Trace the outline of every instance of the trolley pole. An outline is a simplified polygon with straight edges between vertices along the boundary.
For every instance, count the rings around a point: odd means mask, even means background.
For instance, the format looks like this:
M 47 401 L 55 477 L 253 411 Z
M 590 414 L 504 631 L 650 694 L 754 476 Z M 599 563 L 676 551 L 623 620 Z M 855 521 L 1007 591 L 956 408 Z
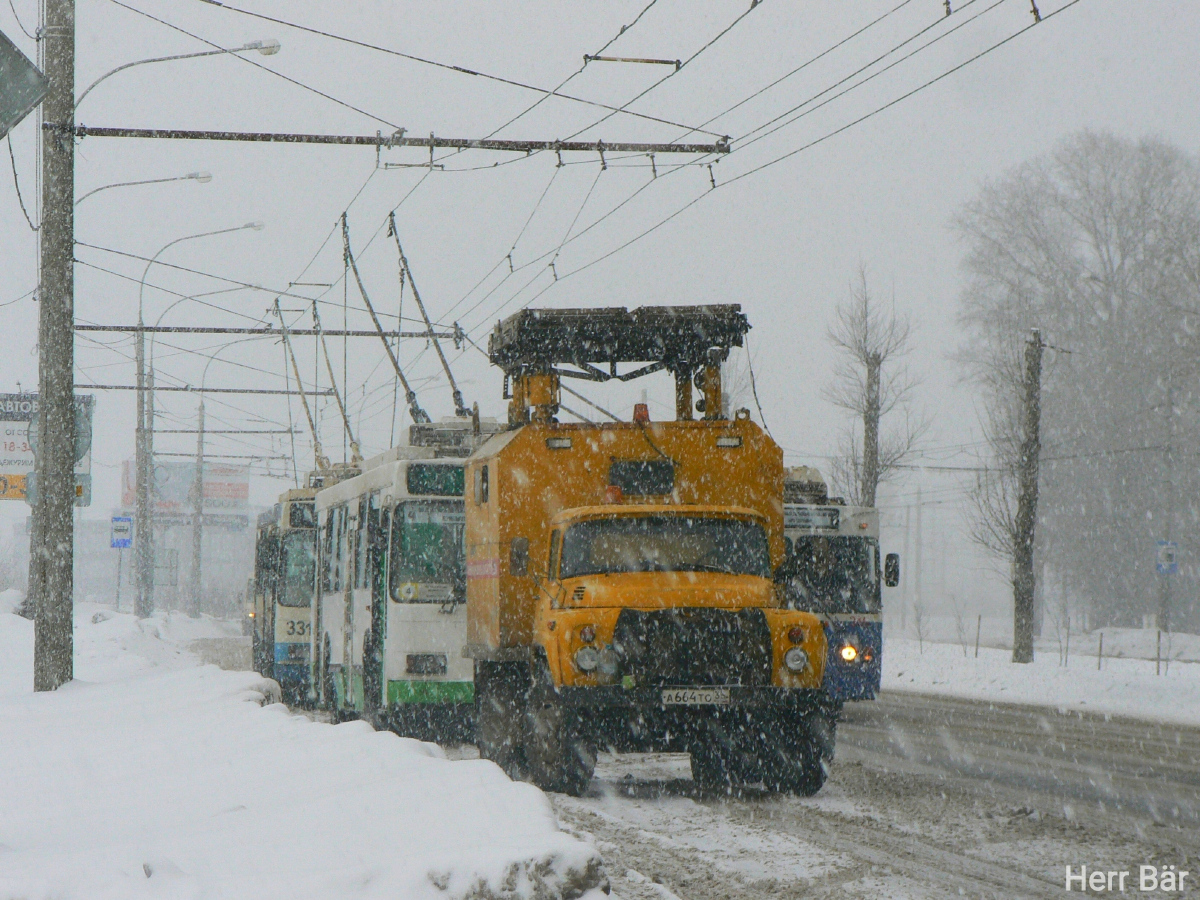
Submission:
M 1034 598 L 1036 582 L 1034 564 L 1035 530 L 1038 495 L 1040 440 L 1040 403 L 1042 358 L 1044 346 L 1039 329 L 1033 329 L 1025 349 L 1025 367 L 1023 391 L 1022 442 L 1019 461 L 1018 484 L 1019 491 L 1016 516 L 1013 566 L 1014 622 L 1013 663 L 1029 663 L 1033 661 Z
M 41 281 L 39 295 L 39 438 L 37 500 L 31 559 L 31 584 L 35 614 L 34 690 L 52 691 L 73 678 L 73 540 L 75 415 L 73 373 L 73 242 L 74 170 L 73 163 L 75 25 L 74 0 L 44 0 L 44 69 L 50 85 L 42 106 L 43 121 L 48 124 L 42 149 L 43 207 L 40 235 Z

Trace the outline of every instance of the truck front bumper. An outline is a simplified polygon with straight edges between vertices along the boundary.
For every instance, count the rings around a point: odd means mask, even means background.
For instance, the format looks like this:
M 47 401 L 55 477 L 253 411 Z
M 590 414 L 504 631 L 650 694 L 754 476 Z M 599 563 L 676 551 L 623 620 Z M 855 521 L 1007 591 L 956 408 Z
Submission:
M 664 691 L 680 688 L 694 687 L 689 685 L 644 685 L 627 688 L 621 685 L 579 687 L 565 686 L 557 690 L 563 704 L 569 707 L 601 707 L 634 710 L 659 710 L 663 712 L 688 711 L 718 711 L 739 708 L 768 708 L 794 711 L 801 714 L 811 712 L 836 713 L 842 706 L 822 690 L 781 688 L 773 686 L 716 686 L 728 691 L 728 703 L 673 704 L 663 702 Z M 701 686 L 699 690 L 709 691 L 711 686 Z

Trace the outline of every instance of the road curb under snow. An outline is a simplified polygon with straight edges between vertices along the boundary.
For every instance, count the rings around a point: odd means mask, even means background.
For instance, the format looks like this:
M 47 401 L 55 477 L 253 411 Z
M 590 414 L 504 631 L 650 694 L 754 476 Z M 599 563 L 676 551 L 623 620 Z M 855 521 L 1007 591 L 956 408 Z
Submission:
M 608 889 L 602 860 L 594 847 L 560 831 L 547 796 L 530 785 L 512 782 L 490 761 L 449 761 L 436 746 L 373 730 L 363 722 L 327 725 L 292 714 L 275 700 L 274 684 L 252 673 L 222 671 L 176 651 L 171 638 L 177 631 L 181 644 L 198 637 L 194 626 L 165 618 L 142 622 L 123 614 L 92 621 L 93 609 L 77 610 L 77 680 L 52 694 L 30 694 L 20 665 L 0 666 L 0 804 L 0 897 L 57 898 L 206 897 L 302 900 L 311 897 L 462 898 L 466 900 L 596 900 Z M 30 656 L 31 622 L 0 614 L 0 656 L 14 662 Z

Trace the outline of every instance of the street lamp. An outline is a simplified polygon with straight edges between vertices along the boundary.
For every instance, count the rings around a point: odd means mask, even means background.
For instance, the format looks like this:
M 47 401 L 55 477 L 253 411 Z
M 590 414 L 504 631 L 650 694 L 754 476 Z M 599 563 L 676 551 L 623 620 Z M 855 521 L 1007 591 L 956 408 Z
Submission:
M 90 196 L 105 190 L 120 187 L 165 183 L 186 180 L 193 180 L 203 184 L 212 181 L 212 175 L 208 172 L 193 172 L 183 176 L 143 180 L 110 184 L 95 188 L 76 200 L 74 205 L 77 206 Z
M 102 82 L 113 75 L 128 68 L 146 64 L 227 54 L 233 54 L 255 50 L 266 56 L 277 54 L 281 48 L 279 41 L 274 39 L 253 41 L 240 47 L 174 55 L 140 60 L 124 64 L 113 69 L 93 81 L 81 94 L 75 102 L 76 110 L 87 95 Z
M 151 267 L 167 249 L 185 241 L 245 230 L 261 231 L 264 227 L 262 222 L 254 221 L 241 226 L 199 233 L 175 239 L 162 246 L 148 261 L 139 285 L 138 320 L 136 351 L 137 379 L 137 421 L 135 429 L 135 519 L 137 524 L 135 552 L 137 579 L 137 603 L 136 612 L 139 617 L 148 617 L 153 609 L 153 534 L 151 502 L 151 474 L 153 414 L 153 372 L 148 373 L 150 380 L 148 385 L 145 361 L 145 333 L 143 317 L 143 300 L 145 281 Z
M 193 573 L 188 614 L 194 618 L 199 616 L 201 603 L 203 521 L 203 475 L 205 448 L 204 442 L 205 432 L 205 414 L 204 393 L 209 365 L 225 350 L 232 346 L 254 340 L 256 338 L 246 338 L 233 341 L 216 350 L 209 358 L 203 370 L 200 388 L 200 399 L 198 408 L 197 449 L 192 495 L 193 503 L 192 551 Z

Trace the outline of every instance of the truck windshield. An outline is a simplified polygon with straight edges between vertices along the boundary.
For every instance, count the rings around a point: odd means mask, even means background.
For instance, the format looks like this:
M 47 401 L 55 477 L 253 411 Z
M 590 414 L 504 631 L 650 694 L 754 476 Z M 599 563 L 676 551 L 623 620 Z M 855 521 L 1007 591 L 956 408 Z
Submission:
M 279 604 L 289 607 L 310 607 L 315 588 L 316 544 L 316 531 L 308 529 L 290 531 L 283 536 L 283 589 L 279 596 Z
M 586 575 L 650 571 L 713 572 L 771 577 L 766 533 L 758 522 L 731 518 L 670 516 L 614 517 L 580 522 L 569 527 L 562 538 L 560 578 Z
M 795 540 L 795 545 L 783 571 L 786 597 L 790 607 L 807 611 L 831 614 L 875 613 L 880 609 L 880 598 L 878 564 L 878 544 L 874 539 L 857 537 L 800 537 Z
M 439 592 L 416 592 L 402 590 L 404 584 L 449 585 L 453 600 L 465 597 L 465 571 L 463 538 L 465 518 L 461 503 L 424 501 L 405 503 L 397 507 L 393 522 L 390 573 L 390 592 L 397 602 L 444 602 L 446 598 Z

